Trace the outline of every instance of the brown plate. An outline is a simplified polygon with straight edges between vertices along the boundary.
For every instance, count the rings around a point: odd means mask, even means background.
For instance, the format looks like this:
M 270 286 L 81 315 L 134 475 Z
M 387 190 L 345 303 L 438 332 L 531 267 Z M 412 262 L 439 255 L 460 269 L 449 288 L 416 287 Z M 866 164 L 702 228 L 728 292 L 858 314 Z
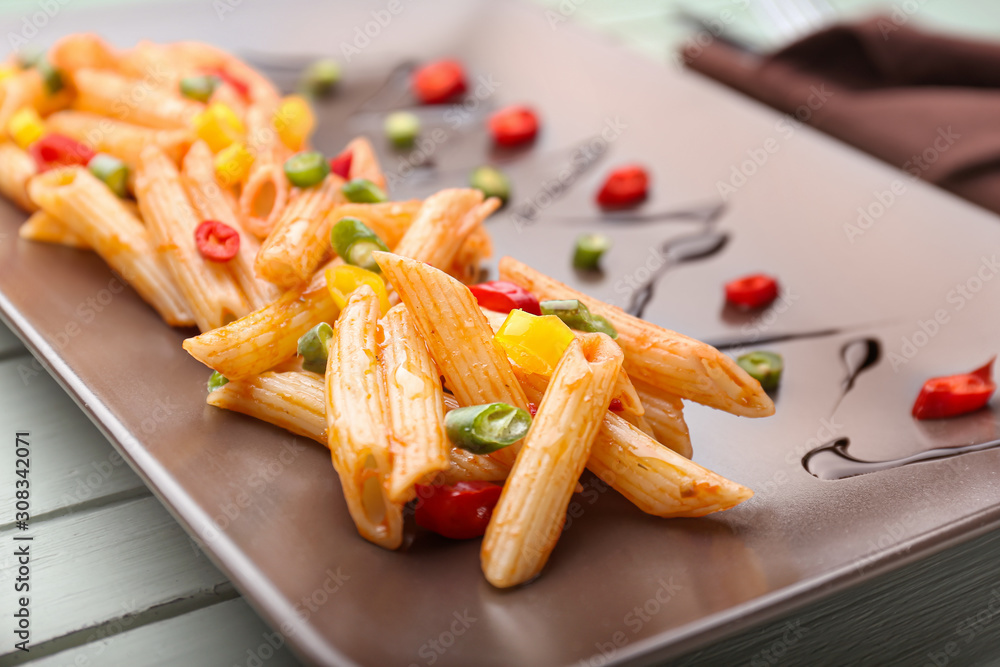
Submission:
M 465 182 L 467 169 L 485 161 L 503 162 L 515 185 L 516 201 L 489 224 L 498 249 L 617 304 L 628 297 L 627 277 L 639 278 L 660 259 L 653 247 L 692 234 L 727 234 L 716 253 L 675 265 L 665 275 L 645 315 L 652 321 L 709 341 L 767 347 L 785 355 L 787 367 L 775 418 L 749 421 L 692 405 L 687 410 L 697 461 L 755 489 L 759 495 L 731 512 L 695 520 L 661 520 L 644 515 L 590 479 L 543 576 L 529 586 L 502 593 L 480 576 L 477 542 L 450 542 L 418 531 L 397 554 L 383 551 L 356 537 L 325 449 L 258 422 L 204 406 L 206 370 L 180 350 L 184 333 L 168 329 L 90 253 L 17 241 L 16 228 L 25 216 L 8 205 L 0 209 L 0 310 L 8 321 L 268 621 L 311 663 L 427 665 L 595 665 L 665 659 L 996 526 L 1000 454 L 993 449 L 834 481 L 819 480 L 800 463 L 809 449 L 845 436 L 856 459 L 893 460 L 933 448 L 988 442 L 998 438 L 994 409 L 949 422 L 917 425 L 907 413 L 924 378 L 972 369 L 997 352 L 1000 229 L 994 216 L 923 184 L 692 74 L 641 59 L 532 6 L 506 3 L 406 4 L 386 21 L 382 5 L 335 7 L 330 3 L 195 3 L 74 13 L 70 10 L 38 40 L 94 29 L 125 45 L 140 40 L 206 39 L 236 49 L 281 75 L 308 53 L 340 53 L 342 44 L 360 40 L 338 97 L 323 105 L 318 146 L 331 154 L 358 131 L 377 135 L 385 108 L 406 104 L 405 61 L 443 55 L 461 57 L 474 80 L 466 106 L 419 110 L 430 129 L 429 164 L 402 177 L 400 156 L 382 147 L 386 170 L 401 173 L 392 192 L 401 199 Z M 632 161 L 645 163 L 654 174 L 653 194 L 637 220 L 600 220 L 591 202 L 602 173 L 611 165 Z M 532 103 L 545 119 L 542 135 L 530 150 L 493 154 L 480 126 L 484 112 L 515 101 Z M 787 302 L 753 318 L 723 309 L 721 284 L 759 269 L 779 276 Z M 615 237 L 601 277 L 575 276 L 568 264 L 573 236 L 596 229 Z M 718 182 L 744 178 L 713 225 L 703 215 L 719 202 Z M 858 223 L 859 206 L 874 216 L 852 243 L 845 226 Z M 688 243 L 669 246 L 674 261 L 695 254 Z M 357 31 L 373 33 L 364 47 Z

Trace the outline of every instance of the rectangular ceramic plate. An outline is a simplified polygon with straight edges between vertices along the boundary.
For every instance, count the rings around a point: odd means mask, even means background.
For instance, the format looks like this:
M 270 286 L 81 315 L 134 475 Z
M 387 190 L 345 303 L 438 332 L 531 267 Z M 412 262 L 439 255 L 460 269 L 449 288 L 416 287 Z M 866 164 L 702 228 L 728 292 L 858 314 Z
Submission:
M 378 137 L 385 108 L 407 104 L 404 63 L 446 54 L 463 60 L 471 76 L 470 96 L 462 107 L 421 109 L 432 142 L 407 160 L 381 148 L 397 199 L 464 183 L 469 167 L 501 161 L 514 182 L 515 203 L 489 223 L 499 255 L 509 253 L 601 298 L 623 304 L 632 281 L 661 262 L 660 244 L 691 234 L 726 234 L 721 251 L 668 270 L 646 314 L 651 321 L 712 342 L 794 337 L 765 346 L 784 354 L 787 367 L 773 419 L 746 420 L 693 405 L 687 410 L 697 462 L 756 489 L 757 497 L 732 511 L 696 520 L 661 520 L 643 515 L 612 491 L 603 492 L 590 481 L 546 569 L 538 581 L 514 591 L 496 591 L 481 577 L 477 542 L 452 542 L 413 532 L 400 552 L 384 552 L 356 536 L 325 450 L 251 419 L 204 406 L 206 370 L 180 349 L 185 332 L 168 329 L 130 290 L 116 294 L 114 278 L 97 258 L 85 252 L 18 241 L 15 232 L 24 215 L 8 205 L 0 208 L 0 307 L 5 318 L 256 607 L 309 661 L 322 664 L 557 665 L 652 661 L 673 656 L 996 525 L 1000 454 L 991 450 L 826 482 L 803 469 L 802 454 L 820 444 L 846 436 L 855 458 L 887 461 L 937 447 L 996 440 L 997 416 L 990 410 L 953 422 L 916 424 L 908 411 L 924 378 L 972 369 L 997 352 L 1000 229 L 994 216 L 920 183 L 905 181 L 903 195 L 890 193 L 902 174 L 692 74 L 642 59 L 531 6 L 503 2 L 412 4 L 382 27 L 370 13 L 383 5 L 335 7 L 330 3 L 227 3 L 202 3 L 123 7 L 61 16 L 38 40 L 80 30 L 98 30 L 124 46 L 138 40 L 206 39 L 234 49 L 277 71 L 307 54 L 341 54 L 341 44 L 358 41 L 338 96 L 323 105 L 317 146 L 331 154 L 360 131 Z M 601 220 L 591 202 L 603 171 L 636 160 L 654 175 L 647 222 Z M 533 148 L 509 154 L 491 154 L 481 121 L 489 110 L 520 101 L 537 107 L 545 127 Z M 722 283 L 761 269 L 780 277 L 786 299 L 756 318 L 723 309 Z M 600 278 L 578 277 L 568 266 L 572 239 L 582 231 L 604 231 L 616 240 Z M 713 227 L 695 217 L 662 217 L 663 212 L 705 209 L 719 201 L 719 181 L 738 183 Z M 848 386 L 844 378 L 873 348 L 878 341 L 882 355 Z M 846 226 L 857 224 L 860 206 L 874 216 L 852 243 Z

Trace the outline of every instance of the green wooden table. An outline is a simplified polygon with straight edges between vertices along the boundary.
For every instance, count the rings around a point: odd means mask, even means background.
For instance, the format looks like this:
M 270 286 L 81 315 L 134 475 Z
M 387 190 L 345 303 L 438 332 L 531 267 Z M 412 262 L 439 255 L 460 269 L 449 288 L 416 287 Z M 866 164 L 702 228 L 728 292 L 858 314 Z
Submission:
M 27 429 L 32 437 L 33 532 L 47 549 L 33 564 L 33 647 L 29 654 L 13 651 L 8 611 L 16 562 L 9 551 L 0 556 L 1 613 L 0 666 L 30 663 L 36 667 L 79 665 L 294 665 L 298 661 L 194 544 L 92 424 L 9 331 L 0 324 L 0 422 L 4 435 Z M 678 662 L 685 665 L 866 664 L 960 665 L 993 664 L 1000 655 L 1000 621 L 993 625 L 994 599 L 1000 600 L 1000 535 L 991 534 L 920 561 L 866 585 L 833 596 L 794 615 L 747 631 Z M 757 1 L 595 0 L 544 0 L 539 8 L 552 22 L 575 21 L 601 30 L 652 59 L 670 59 L 693 27 L 678 17 L 689 12 L 710 20 L 731 11 L 733 30 L 742 37 L 766 45 L 781 39 Z M 916 22 L 985 37 L 1000 37 L 1000 4 L 972 0 L 909 0 L 883 5 L 906 13 Z M 20 33 L 47 7 L 60 9 L 44 23 L 70 22 L 72 15 L 99 6 L 138 4 L 136 0 L 7 0 L 0 7 L 0 34 Z M 13 448 L 2 447 L 0 457 L 0 541 L 8 545 L 13 532 Z M 839 15 L 851 18 L 881 4 L 864 0 L 830 0 Z M 178 11 L 191 12 L 193 23 L 212 19 L 213 0 L 178 3 Z M 264 11 L 263 0 L 218 0 L 247 12 Z M 38 44 L 45 44 L 45 25 L 39 29 Z

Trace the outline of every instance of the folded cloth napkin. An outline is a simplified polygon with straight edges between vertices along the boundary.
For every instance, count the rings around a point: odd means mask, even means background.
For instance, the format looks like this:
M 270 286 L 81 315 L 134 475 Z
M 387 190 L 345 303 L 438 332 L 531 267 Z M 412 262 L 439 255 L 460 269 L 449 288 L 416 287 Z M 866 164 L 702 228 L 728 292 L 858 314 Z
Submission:
M 693 43 L 684 48 L 683 57 L 689 67 L 810 124 L 893 165 L 996 212 L 1000 212 L 1000 45 L 921 32 L 889 16 L 827 28 L 766 57 L 751 55 L 719 40 Z

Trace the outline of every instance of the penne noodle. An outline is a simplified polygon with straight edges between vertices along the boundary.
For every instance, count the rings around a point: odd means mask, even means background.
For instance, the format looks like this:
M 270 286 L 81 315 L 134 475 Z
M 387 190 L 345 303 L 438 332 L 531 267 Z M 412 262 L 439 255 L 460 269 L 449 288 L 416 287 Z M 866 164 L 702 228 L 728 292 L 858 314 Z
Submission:
M 700 466 L 674 451 L 660 444 L 624 420 L 612 414 L 607 414 L 601 424 L 587 465 L 592 472 L 619 492 L 644 512 L 661 517 L 697 517 L 730 508 L 754 496 L 751 490 Z
M 123 122 L 99 115 L 78 111 L 60 111 L 47 117 L 47 124 L 50 131 L 65 135 L 87 145 L 96 151 L 110 154 L 126 162 L 133 174 L 137 171 L 143 149 L 150 145 L 157 146 L 175 163 L 179 163 L 195 138 L 189 130 L 159 130 Z
M 31 156 L 12 142 L 0 142 L 0 193 L 28 212 L 36 211 L 38 207 L 28 196 L 27 186 L 30 179 L 37 174 L 37 165 Z
M 392 467 L 389 479 L 388 495 L 391 502 L 408 502 L 414 495 L 414 485 L 440 471 L 448 471 L 450 443 L 445 433 L 443 395 L 440 376 L 423 340 L 413 325 L 409 311 L 401 304 L 390 309 L 380 322 L 384 338 L 380 359 L 386 399 L 386 414 L 389 427 L 389 444 L 392 457 Z
M 71 77 L 79 70 L 84 68 L 113 70 L 117 69 L 119 54 L 103 39 L 94 33 L 78 33 L 66 36 L 57 40 L 47 52 L 47 58 L 54 68 Z
M 191 205 L 181 181 L 180 175 L 174 163 L 156 146 L 149 146 L 141 153 L 139 169 L 136 176 L 136 193 L 141 211 L 152 236 L 166 256 L 168 265 L 190 306 L 197 325 L 202 332 L 214 329 L 250 311 L 236 282 L 225 264 L 207 260 L 200 253 L 195 238 L 195 231 L 200 222 Z
M 273 285 L 256 277 L 254 266 L 255 259 L 260 244 L 253 235 L 247 232 L 238 215 L 234 195 L 218 183 L 214 167 L 214 156 L 208 146 L 202 141 L 196 141 L 183 160 L 182 173 L 182 182 L 200 220 L 218 220 L 235 229 L 240 235 L 239 253 L 225 265 L 239 286 L 251 309 L 259 309 L 276 300 L 281 292 Z
M 339 312 L 322 278 L 304 287 L 287 292 L 274 302 L 222 327 L 185 340 L 183 346 L 194 358 L 232 380 L 254 376 L 296 356 L 298 339 L 319 322 L 333 323 Z
M 468 217 L 469 212 L 484 204 L 481 191 L 473 189 L 445 189 L 427 198 L 408 229 L 394 250 L 396 254 L 406 257 L 416 258 L 438 269 L 445 270 L 451 267 L 454 258 L 465 239 L 478 224 L 480 215 L 485 209 L 477 209 L 476 213 Z
M 403 527 L 402 504 L 391 501 L 386 493 L 391 468 L 388 429 L 376 339 L 380 306 L 374 291 L 366 285 L 353 292 L 338 320 L 330 342 L 326 373 L 326 415 L 330 448 L 334 467 L 340 479 L 349 511 L 360 534 L 371 542 L 388 549 L 398 548 L 401 544 Z
M 683 401 L 678 397 L 641 383 L 635 387 L 645 409 L 644 416 L 652 430 L 651 434 L 656 440 L 685 457 L 690 459 L 693 453 L 689 431 L 683 415 Z
M 448 386 L 461 405 L 468 406 L 496 402 L 504 402 L 523 409 L 528 409 L 528 402 L 507 357 L 493 341 L 493 331 L 469 289 L 445 273 L 419 261 L 388 253 L 376 252 L 375 257 L 385 276 L 391 283 L 413 317 L 414 326 L 423 337 Z M 512 446 L 494 452 L 491 457 L 506 464 L 512 462 L 517 449 Z
M 15 113 L 25 107 L 35 107 L 37 102 L 44 94 L 44 86 L 41 76 L 36 68 L 23 70 L 0 82 L 0 95 L 0 129 L 6 133 L 8 122 Z
M 209 100 L 209 104 L 220 103 L 224 104 L 231 109 L 241 122 L 246 122 L 246 117 L 249 107 L 245 97 L 232 85 L 225 81 L 220 81 L 213 92 Z
M 467 237 L 454 258 L 451 267 L 447 270 L 452 276 L 469 285 L 479 282 L 481 274 L 481 263 L 493 256 L 493 248 L 491 239 L 484 226 L 480 225 L 475 228 Z
M 32 241 L 49 243 L 82 249 L 90 249 L 89 244 L 79 235 L 69 229 L 67 225 L 47 212 L 39 210 L 34 213 L 19 227 L 18 234 L 20 238 Z
M 349 173 L 349 179 L 367 179 L 383 190 L 387 190 L 386 180 L 379 164 L 374 150 L 369 140 L 364 137 L 357 137 L 346 145 L 344 152 L 351 152 L 351 161 Z
M 675 395 L 741 416 L 764 417 L 774 413 L 774 404 L 757 382 L 729 357 L 707 344 L 659 327 L 629 315 L 620 309 L 591 298 L 509 257 L 500 260 L 500 278 L 519 284 L 541 300 L 570 298 L 580 300 L 593 312 L 607 318 L 618 332 L 617 342 L 626 354 L 625 368 L 633 378 Z
M 411 200 L 402 202 L 389 202 L 373 204 L 345 203 L 335 206 L 329 213 L 331 229 L 341 219 L 347 217 L 353 217 L 358 219 L 375 232 L 384 243 L 391 249 L 396 248 L 423 204 L 422 200 Z
M 242 82 L 247 88 L 247 97 L 250 104 L 267 103 L 277 100 L 280 96 L 274 84 L 256 70 L 228 52 L 209 44 L 191 41 L 184 41 L 171 44 L 167 47 L 171 57 L 185 64 L 187 68 L 195 71 L 220 70 L 233 79 Z
M 117 69 L 127 77 L 146 81 L 150 86 L 163 91 L 177 91 L 182 77 L 196 73 L 190 64 L 182 62 L 171 53 L 171 46 L 142 41 L 134 47 L 120 53 L 117 59 Z
M 557 366 L 490 520 L 481 548 L 482 567 L 487 580 L 496 587 L 505 588 L 526 582 L 541 572 L 562 531 L 567 508 L 587 461 L 603 415 L 607 410 L 623 360 L 622 350 L 607 335 L 599 334 L 586 339 L 572 341 Z
M 83 168 L 64 168 L 49 171 L 35 177 L 29 182 L 28 191 L 31 199 L 50 215 L 62 221 L 93 248 L 105 262 L 135 288 L 142 298 L 152 305 L 169 325 L 188 326 L 194 323 L 193 316 L 180 289 L 174 281 L 162 255 L 157 252 L 147 229 L 104 184 Z
M 146 80 L 130 79 L 111 71 L 84 68 L 76 71 L 72 79 L 78 94 L 71 105 L 76 110 L 94 113 L 113 118 L 119 121 L 156 129 L 187 129 L 192 127 L 194 117 L 205 109 L 205 104 L 154 87 Z
M 344 180 L 331 173 L 320 185 L 304 189 L 293 188 L 288 206 L 283 210 L 271 232 L 262 244 L 255 263 L 255 269 L 258 276 L 282 288 L 286 289 L 308 281 L 330 250 L 329 234 L 333 223 L 327 214 L 343 198 L 339 190 Z
M 249 230 L 260 238 L 266 237 L 271 231 L 287 205 L 290 186 L 283 169 L 284 163 L 291 154 L 281 141 L 273 126 L 272 120 L 277 103 L 262 103 L 249 106 L 246 116 L 248 148 L 254 156 L 254 161 L 242 189 L 239 204 L 241 212 Z

